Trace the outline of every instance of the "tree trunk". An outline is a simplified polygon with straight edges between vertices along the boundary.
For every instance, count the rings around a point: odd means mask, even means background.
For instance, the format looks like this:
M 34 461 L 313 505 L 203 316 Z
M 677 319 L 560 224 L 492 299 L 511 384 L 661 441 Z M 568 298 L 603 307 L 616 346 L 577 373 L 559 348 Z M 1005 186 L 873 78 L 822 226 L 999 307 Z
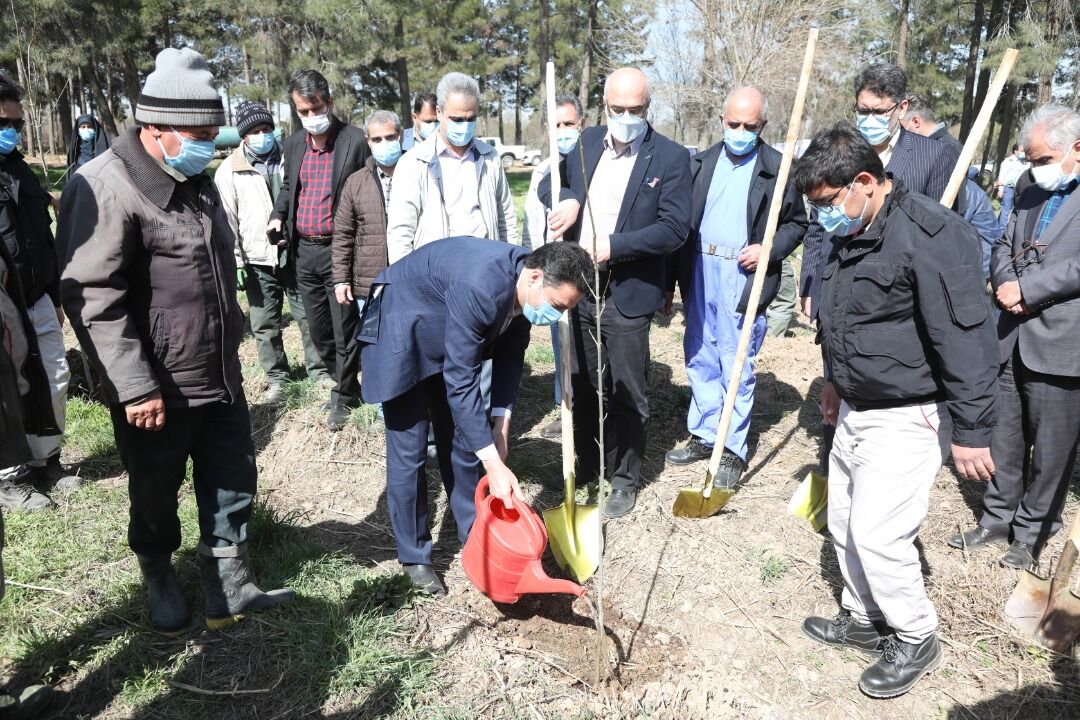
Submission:
M 515 126 L 514 133 L 514 144 L 519 145 L 523 144 L 522 136 L 521 119 L 522 92 L 521 91 L 521 64 L 519 62 L 515 70 L 515 113 L 514 122 Z
M 49 80 L 49 75 L 46 71 L 42 77 L 45 93 L 45 97 L 48 102 L 42 108 L 42 118 L 44 122 L 42 131 L 47 133 L 48 151 L 50 155 L 56 155 L 56 128 L 55 115 L 56 109 Z M 44 149 L 45 142 L 41 142 Z
M 594 44 L 593 37 L 597 30 L 597 16 L 598 0 L 589 0 L 585 38 L 585 44 L 579 90 L 579 101 L 583 110 L 583 114 L 588 115 L 588 102 L 592 86 L 592 67 L 594 51 Z
M 987 39 L 991 40 L 1000 32 L 1005 14 L 1004 0 L 992 0 L 987 25 Z M 980 109 L 987 92 L 990 80 L 990 69 L 987 64 L 984 55 L 982 67 L 979 73 L 973 106 L 972 122 Z M 966 136 L 966 132 L 961 134 Z
M 72 75 L 66 76 L 66 84 L 59 100 L 60 106 L 59 118 L 61 139 L 61 145 L 65 150 L 72 134 L 75 117 L 76 119 L 74 96 L 74 81 Z
M 124 92 L 133 108 L 141 92 L 141 82 L 137 66 L 131 53 L 127 51 L 123 51 L 118 58 L 122 69 L 122 79 Z M 110 101 L 114 98 L 110 93 Z
M 399 14 L 395 28 L 395 35 L 396 47 L 399 53 L 395 63 L 401 111 L 401 121 L 405 127 L 411 126 L 411 95 L 407 61 L 404 51 L 405 45 L 405 38 L 403 24 L 403 17 Z
M 554 61 L 550 39 L 550 15 L 549 0 L 539 0 L 539 35 L 537 49 L 540 81 L 539 90 L 540 106 L 544 108 L 547 98 L 547 73 L 546 69 L 548 61 Z M 546 129 L 546 114 L 540 121 L 542 127 Z M 557 80 L 556 82 L 556 94 L 558 93 Z
M 906 52 L 908 40 L 909 30 L 908 16 L 910 8 L 910 0 L 900 0 L 899 15 L 898 43 L 897 50 L 897 65 L 901 68 L 906 68 Z
M 965 76 L 965 82 L 963 96 L 963 107 L 959 137 L 961 141 L 965 141 L 974 118 L 975 110 L 973 104 L 977 66 L 984 20 L 984 0 L 975 0 L 974 7 L 974 16 L 969 41 L 969 48 Z
M 1015 122 L 1018 91 L 1018 85 L 1011 83 L 1005 85 L 1003 95 L 999 106 L 1002 115 L 1001 128 L 994 157 L 995 169 L 1000 168 L 1001 163 L 1011 148 L 1013 137 L 1013 130 Z
M 498 121 L 498 134 L 501 143 L 504 136 L 504 116 L 503 109 L 504 111 L 502 96 L 500 92 L 497 103 Z
M 118 136 L 120 134 L 110 102 L 106 97 L 101 84 L 96 63 L 90 66 L 90 74 L 91 91 L 99 114 L 99 118 L 108 131 L 114 136 Z
M 243 74 L 245 85 L 250 86 L 252 81 L 251 76 L 251 65 L 250 56 L 245 45 L 241 44 Z
M 1044 24 L 1045 30 L 1045 38 L 1046 44 L 1055 45 L 1061 32 L 1062 18 L 1061 10 L 1055 0 L 1047 0 L 1047 16 Z M 1039 74 L 1036 100 L 1038 105 L 1042 105 L 1051 101 L 1052 82 L 1057 63 L 1046 63 L 1040 70 Z
M 36 139 L 35 124 L 37 120 L 29 76 L 29 72 L 20 49 L 16 62 L 17 75 L 20 86 L 26 90 L 25 96 L 27 113 L 25 129 L 27 155 L 35 155 Z

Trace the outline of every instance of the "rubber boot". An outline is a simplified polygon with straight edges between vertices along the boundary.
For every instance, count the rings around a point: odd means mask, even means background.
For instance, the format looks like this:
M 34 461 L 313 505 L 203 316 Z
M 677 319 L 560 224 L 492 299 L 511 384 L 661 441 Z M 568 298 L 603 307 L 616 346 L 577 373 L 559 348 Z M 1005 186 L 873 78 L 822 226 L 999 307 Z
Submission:
M 208 628 L 212 630 L 223 629 L 242 619 L 246 610 L 262 610 L 295 599 L 295 592 L 289 588 L 264 592 L 256 584 L 256 580 L 248 562 L 246 544 L 216 548 L 211 548 L 199 542 L 200 568 L 205 594 L 205 620 Z
M 52 704 L 54 696 L 52 689 L 45 685 L 33 685 L 22 690 L 16 698 L 15 692 L 6 692 L 0 693 L 0 720 L 27 720 L 40 717 Z
M 140 568 L 147 587 L 151 622 L 156 630 L 169 635 L 178 635 L 184 631 L 190 622 L 190 613 L 178 577 L 172 564 L 170 555 L 152 557 L 137 555 Z

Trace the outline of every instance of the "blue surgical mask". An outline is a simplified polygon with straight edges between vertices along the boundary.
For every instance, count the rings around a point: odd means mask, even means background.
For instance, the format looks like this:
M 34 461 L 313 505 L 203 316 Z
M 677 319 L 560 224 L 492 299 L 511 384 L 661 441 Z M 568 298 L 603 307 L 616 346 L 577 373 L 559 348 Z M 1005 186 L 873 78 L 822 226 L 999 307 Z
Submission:
M 96 135 L 96 132 L 94 128 L 79 128 L 78 133 L 80 138 L 85 141 L 90 141 L 94 139 Z
M 746 154 L 756 147 L 758 137 L 758 133 L 743 129 L 733 129 L 725 127 L 723 137 L 724 143 L 729 153 L 735 156 L 742 156 Z
M 543 301 L 543 296 L 542 291 L 543 283 L 542 279 L 538 282 L 541 289 L 541 303 L 535 306 L 531 305 L 526 298 L 523 310 L 523 314 L 528 321 L 533 325 L 538 326 L 548 326 L 556 324 L 560 318 L 562 313 L 546 301 Z
M 856 124 L 859 131 L 870 144 L 876 146 L 885 143 L 893 134 L 890 128 L 890 122 L 888 116 L 869 115 L 856 115 Z
M 632 114 L 627 111 L 620 115 L 608 115 L 608 125 L 609 131 L 613 138 L 623 144 L 628 144 L 632 142 L 644 132 L 647 126 L 645 118 Z
M 8 127 L 0 131 L 0 155 L 5 156 L 11 153 L 18 144 L 19 138 L 19 133 L 12 127 Z
M 394 140 L 385 140 L 370 145 L 372 153 L 376 163 L 383 167 L 390 167 L 396 165 L 402 154 L 401 145 L 400 141 L 396 139 Z
M 857 232 L 863 223 L 862 214 L 865 210 L 867 199 L 864 203 L 863 210 L 855 217 L 849 217 L 845 212 L 844 207 L 850 195 L 852 186 L 849 185 L 843 202 L 838 205 L 817 209 L 817 221 L 827 233 L 839 236 L 849 236 Z
M 446 137 L 449 143 L 456 147 L 466 147 L 472 140 L 475 132 L 476 120 L 457 122 L 448 120 L 446 127 Z
M 247 140 L 250 150 L 257 155 L 261 156 L 266 155 L 272 151 L 276 145 L 276 140 L 273 133 L 257 133 L 248 136 Z
M 580 130 L 576 129 L 558 130 L 557 144 L 559 153 L 563 155 L 568 154 L 578 141 L 580 134 Z
M 175 129 L 171 131 L 181 140 L 181 147 L 177 155 L 170 157 L 158 138 L 158 143 L 162 150 L 164 157 L 164 162 L 187 177 L 191 177 L 201 173 L 213 158 L 215 146 L 213 141 L 207 140 L 197 140 L 182 137 Z
M 438 121 L 422 122 L 420 123 L 419 132 L 419 137 L 423 140 L 427 139 L 438 127 Z

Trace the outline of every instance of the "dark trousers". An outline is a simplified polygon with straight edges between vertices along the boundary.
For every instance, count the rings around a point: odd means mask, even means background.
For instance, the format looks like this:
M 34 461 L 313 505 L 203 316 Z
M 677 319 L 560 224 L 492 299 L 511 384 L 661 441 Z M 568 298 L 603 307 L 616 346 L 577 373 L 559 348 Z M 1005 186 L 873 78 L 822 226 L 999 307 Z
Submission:
M 475 518 L 474 494 L 480 477 L 480 463 L 472 449 L 466 445 L 463 436 L 456 431 L 446 397 L 446 388 L 441 374 L 424 380 L 402 395 L 382 404 L 387 442 L 387 503 L 400 561 L 404 564 L 431 564 L 432 542 L 429 525 L 429 508 L 425 467 L 429 424 L 433 428 L 441 476 L 457 526 L 459 539 L 464 544 Z
M 301 238 L 298 243 L 297 264 L 297 286 L 303 301 L 312 342 L 335 382 L 331 397 L 331 403 L 353 407 L 360 403 L 360 386 L 358 374 L 360 367 L 360 349 L 356 339 L 359 318 L 351 305 L 337 303 L 331 278 L 331 246 L 312 243 Z
M 1031 545 L 1038 550 L 1061 528 L 1061 516 L 1073 471 L 1080 437 L 1080 378 L 1040 374 L 1025 367 L 1017 349 L 1013 356 L 1003 367 L 998 378 L 997 417 L 991 441 L 991 454 L 997 470 L 984 491 L 984 511 L 979 524 L 992 531 L 1012 529 L 1014 540 Z
M 316 380 L 330 376 L 311 340 L 303 302 L 297 287 L 296 272 L 291 264 L 283 268 L 249 264 L 245 266 L 247 271 L 244 289 L 248 300 L 251 329 L 255 339 L 260 364 L 270 384 L 281 384 L 289 379 L 289 366 L 282 340 L 284 302 L 287 297 L 291 314 L 299 326 L 307 375 Z
M 130 508 L 128 543 L 136 554 L 149 556 L 169 555 L 181 545 L 181 525 L 177 515 L 179 490 L 185 478 L 187 459 L 192 459 L 194 486 L 198 508 L 201 541 L 211 547 L 236 545 L 246 541 L 247 526 L 257 483 L 257 472 L 247 402 L 242 396 L 233 403 L 218 403 L 192 408 L 167 408 L 164 429 L 157 431 L 142 430 L 128 424 L 123 406 L 113 406 L 111 410 L 115 438 L 122 463 L 128 474 Z
M 601 318 L 601 343 L 603 355 L 603 393 L 606 412 L 605 450 L 611 450 L 609 440 L 615 444 L 615 467 L 610 479 L 613 489 L 632 490 L 638 488 L 646 446 L 649 407 L 646 389 L 650 357 L 649 332 L 652 316 L 630 318 L 622 315 L 609 296 Z M 600 357 L 594 338 L 596 331 L 596 306 L 592 298 L 585 298 L 572 313 L 572 387 L 575 449 L 578 457 L 577 478 L 590 483 L 599 473 L 597 370 Z

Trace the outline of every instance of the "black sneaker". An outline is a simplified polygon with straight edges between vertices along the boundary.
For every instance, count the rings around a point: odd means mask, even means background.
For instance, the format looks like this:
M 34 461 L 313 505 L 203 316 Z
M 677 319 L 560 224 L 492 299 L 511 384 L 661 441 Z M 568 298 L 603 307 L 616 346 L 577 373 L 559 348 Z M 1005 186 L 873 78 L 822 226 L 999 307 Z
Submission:
M 695 436 L 691 436 L 687 444 L 683 447 L 674 449 L 665 454 L 665 458 L 667 462 L 676 465 L 687 465 L 711 457 L 713 448 L 707 445 Z
M 34 476 L 34 485 L 42 491 L 46 493 L 53 489 L 63 491 L 75 489 L 85 484 L 85 479 L 76 474 L 72 474 L 61 465 L 59 452 L 49 457 L 44 466 L 33 470 Z
M 36 490 L 32 485 L 26 482 L 15 480 L 0 481 L 0 506 L 15 510 L 35 510 L 53 507 L 55 504 L 49 496 Z
M 1003 566 L 1021 570 L 1030 568 L 1035 564 L 1036 556 L 1031 545 L 1018 541 L 1014 541 L 1000 558 L 999 563 Z
M 834 618 L 812 617 L 806 618 L 802 625 L 802 632 L 808 638 L 831 646 L 851 648 L 862 652 L 875 654 L 880 651 L 883 638 L 876 625 L 872 623 L 864 623 L 853 618 L 849 611 L 842 609 Z
M 948 541 L 948 545 L 954 548 L 971 550 L 991 545 L 1008 543 L 1008 531 L 991 531 L 978 524 L 974 529 L 953 535 Z
M 909 692 L 924 675 L 940 667 L 943 663 L 943 653 L 936 633 L 917 644 L 906 643 L 893 636 L 886 637 L 882 642 L 882 654 L 878 661 L 863 672 L 859 682 L 859 687 L 866 695 L 876 698 L 891 698 Z
M 729 450 L 725 448 L 720 461 L 718 470 L 713 480 L 713 486 L 720 489 L 731 490 L 736 489 L 743 473 L 745 468 L 745 463 L 736 455 Z

